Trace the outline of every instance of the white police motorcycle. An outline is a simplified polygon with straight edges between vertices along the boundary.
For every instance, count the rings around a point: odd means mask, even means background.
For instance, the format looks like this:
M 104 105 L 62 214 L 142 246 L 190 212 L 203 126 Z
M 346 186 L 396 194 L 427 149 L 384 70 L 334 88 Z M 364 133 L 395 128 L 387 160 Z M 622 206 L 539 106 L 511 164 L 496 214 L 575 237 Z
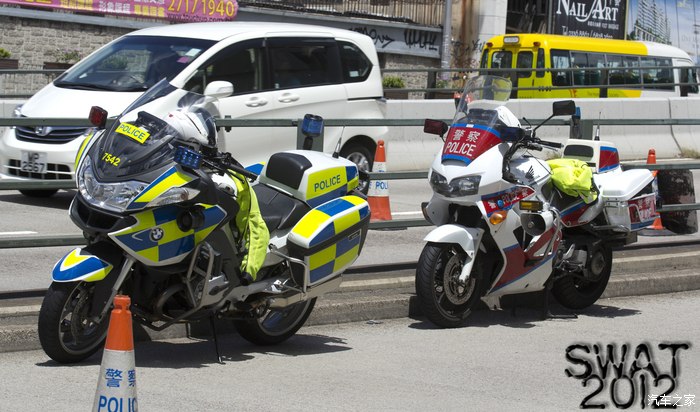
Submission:
M 511 90 L 510 80 L 493 76 L 479 76 L 468 80 L 450 127 L 442 121 L 425 120 L 425 132 L 442 136 L 447 133 L 442 151 L 436 155 L 429 174 L 429 182 L 434 192 L 431 200 L 423 205 L 424 216 L 437 227 L 425 237 L 426 244 L 419 259 L 415 282 L 419 306 L 430 321 L 442 327 L 459 327 L 481 299 L 491 308 L 499 307 L 503 296 L 550 289 L 557 300 L 566 308 L 581 309 L 592 305 L 605 290 L 612 268 L 612 247 L 635 241 L 634 232 L 652 224 L 656 217 L 656 193 L 651 172 L 643 169 L 621 171 L 617 149 L 612 143 L 598 140 L 569 140 L 563 152 L 565 158 L 548 160 L 534 156 L 534 152 L 548 149 L 557 155 L 562 147 L 559 143 L 543 141 L 536 137 L 536 129 L 522 128 L 517 118 L 505 105 Z M 553 102 L 553 113 L 550 117 L 575 114 L 574 101 Z

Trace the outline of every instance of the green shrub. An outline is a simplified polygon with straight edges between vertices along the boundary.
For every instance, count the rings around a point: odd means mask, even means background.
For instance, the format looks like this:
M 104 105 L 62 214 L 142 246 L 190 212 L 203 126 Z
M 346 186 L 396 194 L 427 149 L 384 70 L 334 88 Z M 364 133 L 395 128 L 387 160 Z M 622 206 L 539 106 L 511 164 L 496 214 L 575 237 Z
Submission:
M 0 59 L 10 58 L 11 57 L 11 53 L 8 51 L 2 48 L 0 48 Z
M 385 76 L 383 79 L 382 83 L 384 88 L 405 88 L 405 84 L 402 78 L 401 78 L 397 76 Z

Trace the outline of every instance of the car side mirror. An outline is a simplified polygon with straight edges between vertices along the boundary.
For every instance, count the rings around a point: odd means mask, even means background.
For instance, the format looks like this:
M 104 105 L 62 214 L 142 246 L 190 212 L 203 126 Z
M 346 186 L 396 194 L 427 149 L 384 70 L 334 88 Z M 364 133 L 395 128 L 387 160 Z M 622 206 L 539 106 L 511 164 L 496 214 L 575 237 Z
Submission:
M 576 111 L 576 106 L 574 100 L 568 100 L 564 101 L 558 101 L 553 103 L 553 116 L 574 115 Z
M 441 137 L 448 131 L 449 127 L 444 121 L 431 119 L 425 119 L 424 124 L 424 130 L 423 128 L 424 133 L 437 135 Z
M 232 95 L 234 91 L 234 87 L 232 83 L 225 81 L 213 81 L 207 85 L 204 91 L 204 95 L 213 97 L 218 98 L 223 98 Z

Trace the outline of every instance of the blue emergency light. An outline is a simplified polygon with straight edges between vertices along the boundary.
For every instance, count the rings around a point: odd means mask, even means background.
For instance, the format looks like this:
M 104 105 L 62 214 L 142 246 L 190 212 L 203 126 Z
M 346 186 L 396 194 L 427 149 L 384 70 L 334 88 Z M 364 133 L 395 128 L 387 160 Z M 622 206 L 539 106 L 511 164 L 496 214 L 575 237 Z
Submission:
M 320 136 L 324 126 L 323 123 L 323 118 L 320 116 L 310 114 L 306 114 L 303 119 L 302 124 L 302 133 L 306 136 L 312 137 L 316 137 Z
M 185 146 L 178 146 L 173 160 L 180 165 L 194 169 L 199 169 L 201 162 L 202 156 L 198 153 Z

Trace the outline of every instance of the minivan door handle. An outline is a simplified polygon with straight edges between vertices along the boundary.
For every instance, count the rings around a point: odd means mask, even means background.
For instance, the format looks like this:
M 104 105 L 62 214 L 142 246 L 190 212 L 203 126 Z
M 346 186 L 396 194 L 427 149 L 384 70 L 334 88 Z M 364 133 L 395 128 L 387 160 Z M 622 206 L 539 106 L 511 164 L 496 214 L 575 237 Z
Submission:
M 246 106 L 251 107 L 258 107 L 266 105 L 268 102 L 266 99 L 255 96 L 246 101 L 245 104 Z
M 278 100 L 281 103 L 290 103 L 299 100 L 300 96 L 295 94 L 289 93 L 283 93 Z

